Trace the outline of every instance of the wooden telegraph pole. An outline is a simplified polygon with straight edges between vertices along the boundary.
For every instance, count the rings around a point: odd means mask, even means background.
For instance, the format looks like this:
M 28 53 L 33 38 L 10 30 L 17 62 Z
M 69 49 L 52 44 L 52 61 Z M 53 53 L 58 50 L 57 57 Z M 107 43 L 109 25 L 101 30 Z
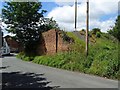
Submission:
M 0 58 L 2 55 L 1 49 L 2 45 L 2 36 L 1 27 L 0 30 Z
M 87 15 L 86 19 L 87 17 L 86 22 L 86 56 L 88 56 L 88 49 L 89 41 L 88 37 L 89 27 L 89 0 L 87 0 Z
M 2 46 L 2 39 L 3 35 L 2 28 L 1 29 L 2 25 L 2 21 L 0 19 L 0 50 Z
M 75 32 L 77 28 L 77 26 L 76 28 L 77 24 L 77 0 L 75 0 Z

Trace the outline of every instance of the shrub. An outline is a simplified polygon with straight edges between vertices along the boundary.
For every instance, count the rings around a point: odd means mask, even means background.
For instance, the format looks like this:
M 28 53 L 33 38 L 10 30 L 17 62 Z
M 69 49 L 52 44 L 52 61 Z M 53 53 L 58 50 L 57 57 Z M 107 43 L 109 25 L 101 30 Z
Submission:
M 97 38 L 100 38 L 101 37 L 101 33 L 99 32 L 97 32 L 96 35 Z
M 92 64 L 93 60 L 93 57 L 92 56 L 88 56 L 86 60 L 84 62 L 84 67 L 86 68 L 90 68 Z
M 32 61 L 34 58 L 34 56 L 29 56 L 25 55 L 25 53 L 24 52 L 20 52 L 16 57 L 22 59 L 26 61 Z
M 101 32 L 102 31 L 98 28 L 93 28 L 92 30 L 92 34 L 95 34 L 95 36 L 97 32 Z
M 26 61 L 30 61 L 30 58 L 26 56 L 22 59 Z
M 24 59 L 26 55 L 25 54 L 24 52 L 20 52 L 16 57 L 22 59 Z
M 74 41 L 74 39 L 68 36 L 66 32 L 62 31 L 61 30 L 60 34 L 64 42 L 65 41 L 69 43 L 73 43 Z

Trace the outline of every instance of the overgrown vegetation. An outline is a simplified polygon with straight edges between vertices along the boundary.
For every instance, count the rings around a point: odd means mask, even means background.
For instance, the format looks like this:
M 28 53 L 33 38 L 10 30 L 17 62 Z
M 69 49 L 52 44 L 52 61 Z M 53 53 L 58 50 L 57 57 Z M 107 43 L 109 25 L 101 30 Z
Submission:
M 68 35 L 73 38 L 75 42 L 74 43 L 71 47 L 72 47 L 72 49 L 71 51 L 62 53 L 58 53 L 54 55 L 50 56 L 50 55 L 41 56 L 29 57 L 25 55 L 23 54 L 25 53 L 21 53 L 17 56 L 20 58 L 27 61 L 31 61 L 35 63 L 49 66 L 64 69 L 74 71 L 87 73 L 101 76 L 114 79 L 118 79 L 119 72 L 119 68 L 120 62 L 118 60 L 118 48 L 119 42 L 108 34 L 104 33 L 102 33 L 100 38 L 96 38 L 97 42 L 96 43 L 89 46 L 89 54 L 87 58 L 86 59 L 84 51 L 85 47 L 85 43 L 76 37 L 73 33 L 69 32 L 67 32 L 67 36 Z
M 53 67 L 65 69 L 73 71 L 77 71 L 86 73 L 93 74 L 105 77 L 110 78 L 118 79 L 119 71 L 120 73 L 119 67 L 120 63 L 118 60 L 118 49 L 120 38 L 120 31 L 118 28 L 120 20 L 120 16 L 119 15 L 117 19 L 114 27 L 109 31 L 107 32 L 110 34 L 102 33 L 99 28 L 94 28 L 89 34 L 90 40 L 94 43 L 89 45 L 89 54 L 87 58 L 85 55 L 85 42 L 81 40 L 77 37 L 71 32 L 67 32 L 62 34 L 63 40 L 68 41 L 72 41 L 69 52 L 58 53 L 52 56 L 48 55 L 40 56 L 36 56 L 37 47 L 38 43 L 42 38 L 42 32 L 46 31 L 50 29 L 59 29 L 58 25 L 55 20 L 46 18 L 44 18 L 43 14 L 47 11 L 45 10 L 41 10 L 42 6 L 40 2 L 13 2 L 7 2 L 2 10 L 2 16 L 4 23 L 6 23 L 8 27 L 8 32 L 10 32 L 16 35 L 14 39 L 19 42 L 23 44 L 24 52 L 21 52 L 17 57 L 22 59 L 22 60 L 35 62 L 36 63 L 51 66 Z M 85 35 L 85 30 L 83 29 L 80 33 L 81 35 Z
M 67 32 L 67 35 L 72 38 L 73 38 L 74 42 L 71 46 L 72 51 L 78 51 L 83 53 L 85 50 L 85 42 L 81 40 L 77 37 L 71 32 Z
M 68 33 L 62 30 L 60 30 L 60 33 L 59 33 L 62 38 L 64 42 L 71 43 L 75 42 L 73 41 L 75 40 L 67 35 L 67 34 Z
M 115 26 L 111 28 L 108 32 L 108 33 L 112 35 L 120 41 L 120 28 L 119 30 L 120 26 L 120 16 L 119 14 L 116 20 L 115 25 Z

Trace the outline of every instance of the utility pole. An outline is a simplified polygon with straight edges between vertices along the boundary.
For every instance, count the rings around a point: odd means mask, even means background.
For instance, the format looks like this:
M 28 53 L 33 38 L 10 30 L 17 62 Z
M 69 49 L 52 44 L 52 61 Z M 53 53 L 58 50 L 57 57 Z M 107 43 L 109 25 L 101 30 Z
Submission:
M 1 27 L 0 30 L 0 58 L 2 55 L 1 49 L 2 45 L 2 36 Z
M 77 0 L 75 0 L 75 32 L 77 28 L 76 29 L 77 23 Z
M 86 11 L 87 15 L 86 19 L 87 17 L 86 22 L 86 56 L 88 56 L 88 50 L 89 40 L 88 36 L 89 28 L 89 0 L 87 0 L 87 13 Z
M 3 35 L 2 28 L 2 21 L 0 19 L 0 50 L 2 46 L 2 39 Z
M 2 52 L 1 49 L 3 45 L 3 34 L 1 26 L 2 26 L 1 21 L 0 22 L 0 58 L 2 56 Z

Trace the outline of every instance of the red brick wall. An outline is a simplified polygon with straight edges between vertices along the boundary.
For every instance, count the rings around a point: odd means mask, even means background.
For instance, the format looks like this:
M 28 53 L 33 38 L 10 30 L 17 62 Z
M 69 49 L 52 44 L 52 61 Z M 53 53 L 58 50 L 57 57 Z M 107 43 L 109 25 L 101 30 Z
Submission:
M 46 52 L 47 54 L 51 54 L 56 53 L 56 31 L 54 30 L 49 30 L 49 31 L 42 34 L 45 42 Z
M 39 55 L 48 54 L 55 54 L 56 52 L 56 30 L 55 29 L 51 29 L 53 30 L 50 30 L 46 32 L 42 33 L 42 37 L 39 43 L 38 42 L 38 47 L 37 52 Z M 63 51 L 67 51 L 69 47 L 69 44 L 65 43 L 60 35 L 60 31 L 57 30 L 58 32 L 58 46 L 57 51 L 59 52 Z M 17 43 L 19 42 L 17 42 L 11 38 L 10 37 L 8 38 L 7 36 L 6 40 L 10 47 L 10 48 L 14 48 L 19 50 L 20 51 L 24 50 L 23 49 L 23 47 L 19 44 Z
M 43 52 L 43 50 L 41 50 L 42 46 L 45 50 L 46 48 L 46 54 L 55 54 L 56 52 L 56 31 L 57 30 L 53 29 L 51 30 L 50 30 L 46 32 L 45 32 L 41 35 L 43 35 L 43 41 L 44 39 L 43 43 L 45 44 L 40 44 L 39 48 L 38 49 L 39 54 L 41 52 Z M 69 45 L 64 42 L 59 33 L 58 34 L 58 46 L 57 51 L 59 52 L 63 51 L 67 51 L 69 46 Z M 43 45 L 44 45 L 44 46 L 43 47 Z

